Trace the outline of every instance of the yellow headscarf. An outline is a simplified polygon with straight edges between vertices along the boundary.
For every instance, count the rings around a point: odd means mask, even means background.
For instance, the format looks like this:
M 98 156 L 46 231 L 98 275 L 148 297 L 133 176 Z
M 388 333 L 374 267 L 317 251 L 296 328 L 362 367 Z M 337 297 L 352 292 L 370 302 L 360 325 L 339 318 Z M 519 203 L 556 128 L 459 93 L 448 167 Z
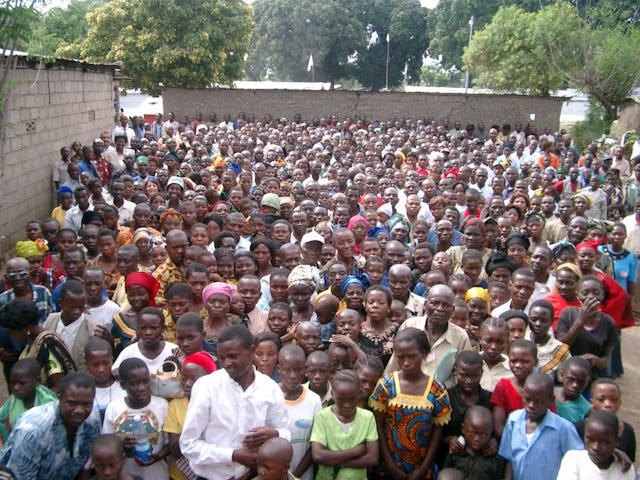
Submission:
M 580 279 L 582 276 L 582 274 L 579 268 L 576 264 L 570 263 L 565 263 L 560 265 L 556 268 L 556 272 L 562 269 L 567 269 L 571 271 Z
M 31 257 L 36 256 L 42 255 L 49 249 L 45 243 L 41 238 L 36 241 L 29 240 L 25 241 L 18 241 L 15 248 L 16 252 L 16 256 L 22 258 L 27 259 Z
M 488 292 L 485 288 L 477 287 L 473 287 L 466 291 L 465 302 L 467 302 L 471 299 L 475 298 L 479 298 L 485 301 L 487 305 L 487 314 L 491 314 L 491 298 Z
M 574 194 L 572 198 L 574 201 L 574 203 L 577 198 L 582 198 L 587 202 L 588 208 L 591 208 L 593 201 L 591 197 L 587 194 L 583 192 L 579 192 L 575 194 Z

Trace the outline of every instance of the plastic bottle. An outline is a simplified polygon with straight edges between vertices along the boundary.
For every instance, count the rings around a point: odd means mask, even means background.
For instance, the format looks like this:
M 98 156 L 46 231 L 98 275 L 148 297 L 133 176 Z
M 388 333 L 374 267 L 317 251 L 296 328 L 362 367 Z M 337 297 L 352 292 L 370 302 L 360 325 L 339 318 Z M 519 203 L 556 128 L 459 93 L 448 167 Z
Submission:
M 135 415 L 133 422 L 132 434 L 138 439 L 135 448 L 135 453 L 136 457 L 145 462 L 149 461 L 152 451 L 152 447 L 149 441 L 147 431 L 145 426 L 141 419 L 140 415 Z

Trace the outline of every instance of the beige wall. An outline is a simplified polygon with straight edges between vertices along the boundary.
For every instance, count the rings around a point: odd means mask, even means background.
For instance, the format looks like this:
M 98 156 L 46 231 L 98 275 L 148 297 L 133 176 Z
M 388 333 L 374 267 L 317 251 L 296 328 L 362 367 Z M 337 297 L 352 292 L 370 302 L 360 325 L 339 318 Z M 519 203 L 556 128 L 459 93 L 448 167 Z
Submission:
M 180 89 L 168 88 L 162 91 L 165 114 L 171 111 L 175 112 L 178 119 L 182 115 L 192 116 L 201 110 L 207 119 L 209 112 L 215 111 L 221 121 L 224 113 L 230 113 L 234 119 L 239 111 L 253 114 L 260 119 L 266 114 L 291 119 L 295 113 L 300 113 L 303 117 L 310 118 L 335 114 L 341 117 L 365 115 L 368 120 L 375 119 L 385 120 L 392 117 L 407 117 L 411 118 L 428 117 L 439 119 L 447 117 L 453 122 L 459 119 L 462 123 L 483 121 L 488 124 L 514 123 L 518 121 L 527 124 L 530 113 L 535 113 L 539 133 L 545 125 L 557 130 L 563 98 L 537 97 L 510 95 L 479 95 L 416 93 L 325 91 L 202 89 Z
M 114 83 L 112 71 L 108 66 L 94 66 L 63 62 L 41 70 L 22 63 L 9 75 L 13 83 L 4 115 L 6 137 L 1 147 L 2 162 L 0 172 L 0 254 L 5 254 L 13 248 L 16 241 L 24 239 L 24 224 L 31 219 L 43 220 L 49 216 L 54 204 L 54 191 L 52 179 L 52 169 L 54 162 L 60 158 L 59 151 L 63 145 L 70 146 L 74 140 L 89 143 L 105 129 L 112 130 L 114 121 Z

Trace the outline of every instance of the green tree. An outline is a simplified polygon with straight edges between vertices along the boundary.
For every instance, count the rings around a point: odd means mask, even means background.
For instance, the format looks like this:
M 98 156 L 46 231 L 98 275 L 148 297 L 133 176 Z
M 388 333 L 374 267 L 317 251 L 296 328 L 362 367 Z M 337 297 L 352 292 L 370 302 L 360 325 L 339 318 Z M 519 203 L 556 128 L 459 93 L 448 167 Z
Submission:
M 463 72 L 453 69 L 448 71 L 444 70 L 440 64 L 427 64 L 422 67 L 420 78 L 420 85 L 438 87 L 460 87 L 464 86 L 465 76 Z
M 609 17 L 600 24 L 589 21 L 589 11 L 583 12 L 583 18 L 578 17 L 578 11 L 565 4 L 549 7 L 540 12 L 538 24 L 540 31 L 539 36 L 548 54 L 546 58 L 551 70 L 565 83 L 587 93 L 601 105 L 605 113 L 605 119 L 609 124 L 618 118 L 618 107 L 628 96 L 632 88 L 638 84 L 640 76 L 640 27 L 636 24 L 625 22 L 612 25 Z M 579 27 L 575 33 L 567 37 L 560 28 L 554 32 L 549 32 L 543 27 L 553 18 L 557 18 L 562 15 L 562 24 L 567 26 L 567 21 L 576 22 Z
M 311 74 L 307 70 L 310 54 L 314 58 L 315 76 L 316 81 L 329 81 L 333 83 L 346 74 L 351 67 L 349 59 L 365 41 L 365 30 L 361 23 L 350 15 L 349 11 L 339 0 L 329 0 L 322 2 L 315 2 L 311 0 L 257 0 L 253 5 L 255 14 L 256 30 L 251 42 L 251 52 L 247 61 L 246 73 L 248 78 L 258 80 L 266 78 L 284 81 L 311 81 Z
M 90 26 L 86 39 L 81 42 L 60 48 L 57 53 L 64 56 L 67 51 L 79 50 L 83 59 L 96 62 L 123 62 L 122 73 L 128 77 L 122 84 L 126 87 L 140 88 L 148 92 L 157 93 L 161 85 L 186 88 L 203 87 L 216 83 L 230 84 L 243 76 L 244 59 L 254 27 L 251 9 L 240 0 L 113 0 L 86 16 Z
M 9 73 L 15 66 L 13 59 L 14 53 L 17 49 L 19 45 L 27 43 L 32 30 L 33 25 L 37 22 L 40 15 L 37 8 L 42 2 L 42 0 L 5 0 L 0 3 L 0 47 L 4 52 L 4 57 L 0 67 L 0 144 L 2 143 L 4 128 L 4 124 L 1 116 L 3 112 L 7 94 Z M 0 163 L 0 176 L 2 171 L 2 163 Z
M 89 30 L 89 24 L 87 20 L 87 14 L 95 10 L 106 3 L 106 0 L 72 0 L 65 8 L 55 7 L 47 11 L 34 26 L 33 31 L 29 39 L 27 50 L 31 53 L 53 56 L 59 47 L 81 42 L 86 37 Z M 73 58 L 77 58 L 80 51 L 72 52 L 68 49 L 67 53 L 73 53 Z
M 546 51 L 538 33 L 537 14 L 529 13 L 518 7 L 511 6 L 499 9 L 490 24 L 474 35 L 471 45 L 466 51 L 464 59 L 466 65 L 472 73 L 474 86 L 542 95 L 548 95 L 550 91 L 559 88 L 563 81 L 547 66 Z M 545 32 L 555 31 L 558 23 L 577 19 L 571 17 L 567 19 L 549 19 L 553 22 L 545 26 Z M 567 23 L 567 35 L 578 26 L 576 21 L 571 24 Z
M 442 65 L 447 68 L 455 67 L 459 68 L 463 65 L 462 56 L 469 41 L 469 20 L 474 16 L 474 31 L 478 31 L 491 22 L 500 7 L 517 6 L 528 12 L 535 12 L 542 6 L 554 3 L 556 0 L 440 0 L 436 7 L 428 12 L 427 19 L 427 26 L 431 39 L 428 49 L 429 55 L 434 58 L 441 57 Z
M 480 29 L 490 22 L 500 5 L 500 0 L 441 0 L 436 7 L 428 12 L 426 19 L 427 27 L 431 37 L 428 47 L 429 55 L 434 58 L 440 57 L 444 68 L 461 67 L 463 50 L 468 43 L 469 35 L 469 21 L 473 15 L 476 30 Z
M 389 50 L 389 88 L 395 87 L 403 81 L 405 68 L 407 72 L 407 83 L 419 83 L 423 57 L 428 44 L 426 24 L 426 9 L 421 6 L 419 0 L 358 0 L 350 4 L 354 14 L 366 27 L 370 40 L 377 37 L 377 41 L 371 41 L 357 52 L 356 77 L 365 87 L 376 90 L 385 86 L 386 79 L 387 33 L 390 39 Z
M 501 90 L 522 91 L 534 94 L 548 95 L 550 91 L 565 85 L 584 91 L 601 105 L 609 123 L 617 118 L 617 107 L 627 96 L 640 77 L 640 28 L 633 23 L 627 22 L 611 25 L 609 16 L 606 23 L 599 24 L 589 18 L 590 10 L 581 10 L 565 1 L 548 6 L 535 13 L 528 13 L 517 7 L 501 8 L 491 22 L 474 36 L 472 43 L 465 53 L 465 63 L 473 75 L 474 85 Z

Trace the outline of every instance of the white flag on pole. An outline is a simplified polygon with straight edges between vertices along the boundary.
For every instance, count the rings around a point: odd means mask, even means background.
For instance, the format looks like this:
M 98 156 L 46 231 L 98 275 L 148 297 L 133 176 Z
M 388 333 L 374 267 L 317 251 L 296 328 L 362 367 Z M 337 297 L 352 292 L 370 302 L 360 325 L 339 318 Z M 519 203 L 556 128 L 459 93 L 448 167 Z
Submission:
M 386 38 L 386 42 L 389 43 L 390 39 L 390 35 L 391 34 L 387 33 Z
M 308 63 L 308 67 L 307 70 L 308 72 L 311 71 L 314 66 L 313 58 L 312 55 L 310 55 Z

